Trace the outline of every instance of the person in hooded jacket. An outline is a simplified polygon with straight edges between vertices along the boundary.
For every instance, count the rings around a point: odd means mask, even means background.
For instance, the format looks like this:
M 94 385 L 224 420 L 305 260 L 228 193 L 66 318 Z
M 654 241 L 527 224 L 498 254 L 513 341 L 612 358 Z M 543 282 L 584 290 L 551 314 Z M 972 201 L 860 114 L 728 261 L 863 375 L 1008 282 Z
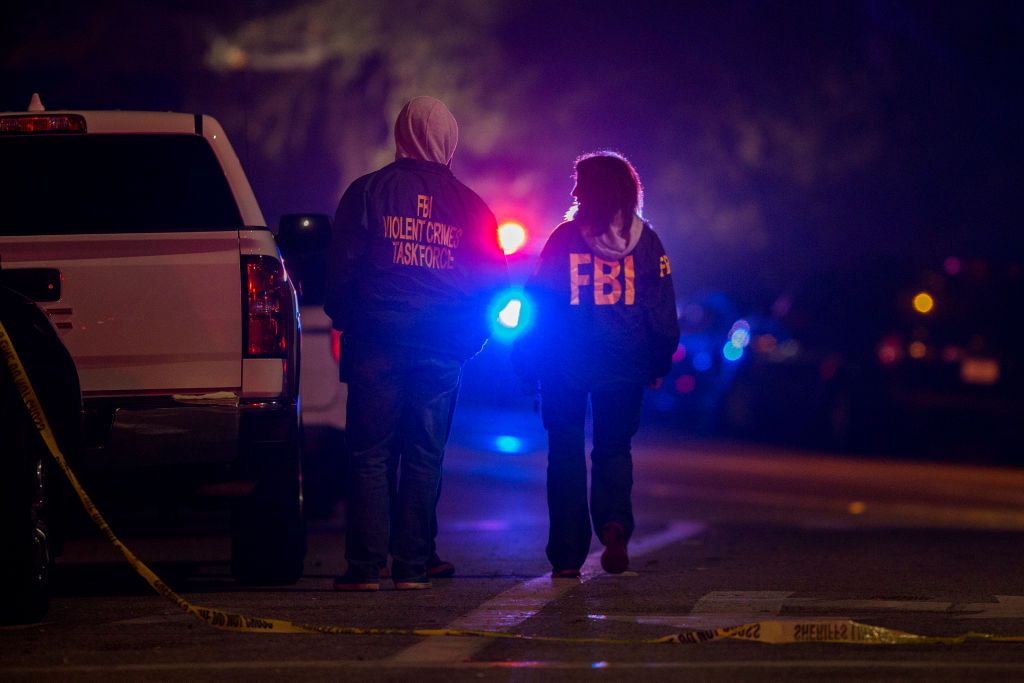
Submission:
M 615 152 L 603 151 L 579 156 L 574 165 L 574 206 L 548 239 L 524 291 L 535 308 L 534 324 L 515 343 L 512 360 L 518 374 L 532 387 L 539 379 L 543 422 L 549 438 L 547 493 L 550 526 L 546 552 L 556 578 L 579 578 L 595 529 L 605 547 L 600 562 L 608 573 L 620 573 L 628 569 L 628 542 L 633 532 L 631 440 L 639 426 L 644 387 L 657 388 L 670 369 L 679 334 L 669 259 L 655 231 L 642 218 L 642 185 L 631 162 Z M 591 490 L 588 504 L 584 427 L 589 397 L 593 420 Z
M 347 434 L 350 451 L 347 484 L 346 572 L 333 581 L 336 591 L 377 591 L 390 554 L 393 583 L 400 590 L 431 588 L 429 568 L 438 564 L 434 543 L 442 461 L 464 363 L 481 349 L 491 331 L 486 315 L 493 298 L 509 283 L 506 262 L 498 241 L 496 219 L 483 200 L 455 177 L 449 167 L 459 138 L 456 120 L 441 100 L 419 96 L 406 103 L 395 122 L 396 161 L 353 182 L 344 193 L 337 210 L 329 255 L 325 310 L 342 336 L 341 380 L 348 383 Z

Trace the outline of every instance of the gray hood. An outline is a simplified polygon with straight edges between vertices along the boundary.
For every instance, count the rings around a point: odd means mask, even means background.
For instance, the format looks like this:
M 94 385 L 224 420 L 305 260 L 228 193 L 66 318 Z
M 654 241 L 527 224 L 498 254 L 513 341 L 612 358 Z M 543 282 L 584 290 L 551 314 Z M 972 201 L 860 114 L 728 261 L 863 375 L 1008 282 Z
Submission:
M 643 230 L 644 222 L 639 216 L 634 215 L 629 230 L 628 239 L 624 238 L 618 229 L 608 229 L 598 235 L 594 235 L 589 226 L 583 225 L 581 231 L 583 238 L 594 252 L 603 258 L 618 260 L 632 252 L 639 240 Z
M 394 130 L 396 146 L 396 159 L 409 158 L 434 162 L 448 165 L 453 157 L 458 141 L 458 125 L 453 115 L 441 101 L 428 96 L 419 96 L 407 102 L 397 117 Z

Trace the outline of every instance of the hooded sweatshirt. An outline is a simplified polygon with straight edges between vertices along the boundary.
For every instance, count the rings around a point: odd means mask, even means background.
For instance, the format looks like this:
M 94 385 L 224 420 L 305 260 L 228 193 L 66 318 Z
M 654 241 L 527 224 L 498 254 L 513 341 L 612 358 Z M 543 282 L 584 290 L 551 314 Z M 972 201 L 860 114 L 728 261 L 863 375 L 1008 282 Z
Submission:
M 643 232 L 644 224 L 639 216 L 633 215 L 628 233 L 624 237 L 619 229 L 606 230 L 595 235 L 592 227 L 587 225 L 581 225 L 581 233 L 583 238 L 594 252 L 605 258 L 612 259 L 621 259 L 635 248 Z
M 617 229 L 597 233 L 575 219 L 558 225 L 544 246 L 536 270 L 527 283 L 526 293 L 536 309 L 534 326 L 516 342 L 512 358 L 518 373 L 525 378 L 546 381 L 575 381 L 591 388 L 628 384 L 645 384 L 668 373 L 679 336 L 670 266 L 664 249 L 654 230 L 636 215 L 625 237 Z
M 396 119 L 394 134 L 396 145 L 396 159 L 408 158 L 429 161 L 449 165 L 454 154 L 458 141 L 458 125 L 453 115 L 441 101 L 427 96 L 419 96 L 406 103 Z
M 443 103 L 433 98 L 416 97 L 404 106 L 395 123 L 396 161 L 353 182 L 344 193 L 336 213 L 329 260 L 325 309 L 335 327 L 351 339 L 403 347 L 464 360 L 479 352 L 489 333 L 488 309 L 500 290 L 508 285 L 507 267 L 498 241 L 496 218 L 479 196 L 454 177 L 448 166 L 458 141 L 458 124 Z

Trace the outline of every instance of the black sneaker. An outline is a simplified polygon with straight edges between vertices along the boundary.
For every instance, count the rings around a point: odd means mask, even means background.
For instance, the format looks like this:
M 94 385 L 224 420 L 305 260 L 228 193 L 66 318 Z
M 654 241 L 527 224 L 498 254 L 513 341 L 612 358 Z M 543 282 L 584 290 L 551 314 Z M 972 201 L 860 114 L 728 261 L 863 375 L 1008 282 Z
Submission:
M 454 576 L 455 572 L 455 568 L 452 563 L 442 560 L 438 556 L 434 555 L 428 561 L 426 569 L 428 578 L 448 578 Z
M 581 578 L 581 571 L 578 569 L 554 569 L 551 574 L 551 578 L 562 579 L 577 579 Z
M 333 584 L 334 591 L 349 592 L 365 592 L 378 591 L 380 587 L 379 579 L 370 579 L 353 575 L 347 574 L 335 578 Z
M 604 525 L 601 536 L 606 547 L 601 557 L 601 564 L 603 569 L 610 574 L 620 574 L 628 569 L 629 561 L 624 529 L 620 523 L 610 522 Z

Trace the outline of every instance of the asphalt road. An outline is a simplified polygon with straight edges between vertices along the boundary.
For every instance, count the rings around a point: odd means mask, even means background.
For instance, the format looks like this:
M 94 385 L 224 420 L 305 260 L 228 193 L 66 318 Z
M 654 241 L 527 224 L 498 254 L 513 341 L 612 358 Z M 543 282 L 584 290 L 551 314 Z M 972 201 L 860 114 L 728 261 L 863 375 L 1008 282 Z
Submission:
M 835 644 L 812 642 L 830 631 L 797 626 L 837 619 L 929 636 L 953 636 L 969 632 L 1024 637 L 1024 470 L 837 455 L 681 436 L 653 424 L 643 428 L 635 443 L 637 532 L 631 545 L 633 571 L 617 577 L 601 573 L 594 553 L 581 581 L 551 581 L 543 549 L 546 533 L 544 434 L 535 415 L 465 409 L 459 414 L 447 458 L 440 515 L 439 552 L 458 567 L 455 578 L 438 580 L 431 591 L 340 594 L 331 591 L 331 578 L 343 569 L 344 506 L 311 523 L 306 575 L 295 587 L 242 589 L 228 577 L 227 518 L 213 509 L 122 521 L 127 544 L 189 602 L 238 613 L 322 625 L 386 629 L 457 628 L 521 634 L 531 639 L 484 637 L 228 633 L 207 626 L 152 592 L 104 541 L 93 535 L 71 540 L 60 563 L 51 613 L 44 624 L 0 629 L 1 679 L 150 680 L 334 679 L 387 680 L 568 679 L 747 680 L 1007 680 L 1024 678 L 1024 644 L 974 640 L 961 644 Z M 660 636 L 758 622 L 765 634 L 776 624 L 800 634 L 801 642 L 774 644 L 736 640 L 662 644 L 644 643 Z M 587 638 L 626 642 L 567 642 L 556 638 Z

